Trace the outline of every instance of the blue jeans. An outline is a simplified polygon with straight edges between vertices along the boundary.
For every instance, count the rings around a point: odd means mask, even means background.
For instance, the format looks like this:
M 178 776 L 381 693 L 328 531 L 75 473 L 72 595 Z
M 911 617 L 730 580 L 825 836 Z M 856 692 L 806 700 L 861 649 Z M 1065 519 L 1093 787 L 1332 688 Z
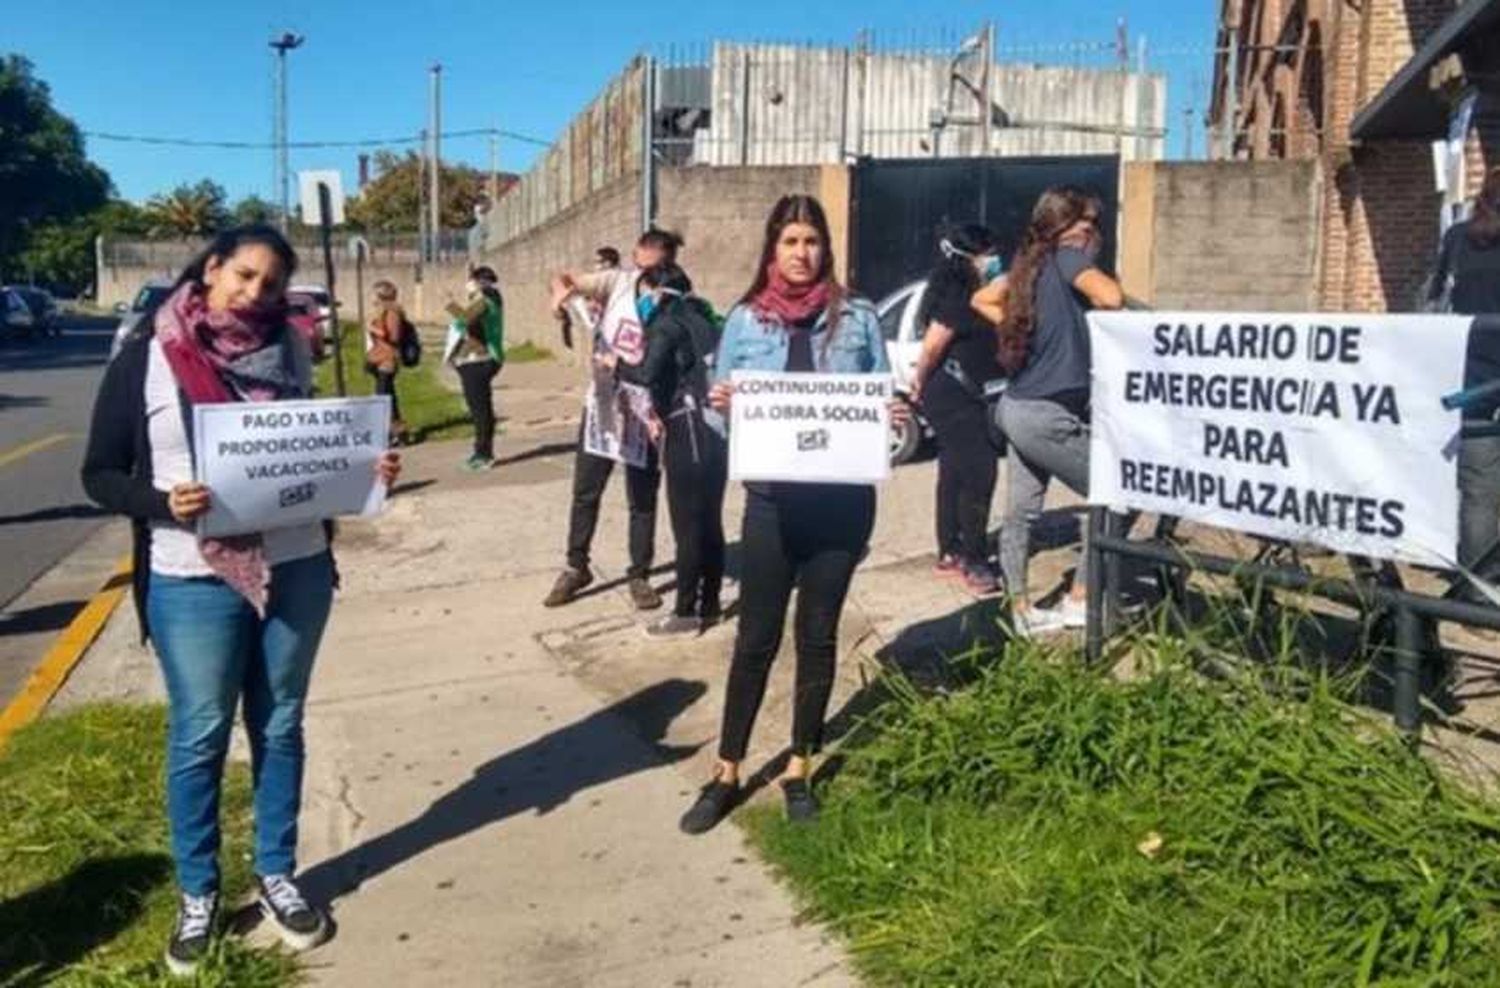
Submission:
M 147 598 L 148 620 L 169 696 L 167 787 L 172 849 L 181 890 L 196 896 L 219 890 L 220 788 L 237 703 L 243 695 L 254 782 L 255 870 L 260 875 L 293 874 L 304 762 L 303 709 L 313 663 L 332 603 L 333 571 L 330 555 L 324 553 L 273 567 L 267 614 L 262 620 L 243 597 L 216 578 L 186 579 L 150 574 Z

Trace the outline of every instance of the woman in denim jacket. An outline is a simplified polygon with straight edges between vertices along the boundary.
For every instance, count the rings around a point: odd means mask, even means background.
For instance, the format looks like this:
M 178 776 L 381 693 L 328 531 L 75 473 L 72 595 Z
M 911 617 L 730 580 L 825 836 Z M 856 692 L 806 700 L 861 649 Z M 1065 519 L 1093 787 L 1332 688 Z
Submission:
M 797 658 L 792 755 L 781 783 L 790 819 L 811 820 L 818 809 L 808 786 L 811 757 L 820 746 L 834 676 L 837 626 L 854 568 L 866 552 L 875 517 L 875 491 L 871 485 L 827 483 L 748 483 L 742 534 L 742 575 L 738 630 L 727 689 L 717 772 L 682 819 L 681 828 L 690 834 L 708 831 L 732 809 L 739 792 L 739 772 L 778 648 L 793 587 L 799 588 L 795 629 Z M 888 374 L 889 366 L 874 307 L 850 295 L 835 279 L 827 218 L 818 201 L 808 196 L 786 196 L 777 203 L 768 220 L 759 268 L 752 286 L 726 320 L 716 359 L 711 405 L 725 412 L 730 402 L 729 375 L 735 370 Z M 905 405 L 892 405 L 895 419 L 907 414 Z

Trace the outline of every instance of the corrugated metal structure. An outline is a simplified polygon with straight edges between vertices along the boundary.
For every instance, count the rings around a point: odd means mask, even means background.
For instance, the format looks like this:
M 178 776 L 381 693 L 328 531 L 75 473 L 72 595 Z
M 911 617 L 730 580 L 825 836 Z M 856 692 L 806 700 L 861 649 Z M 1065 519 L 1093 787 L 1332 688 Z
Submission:
M 894 159 L 1108 154 L 1127 160 L 1158 160 L 1165 155 L 1166 77 L 1129 70 L 1123 59 L 1113 68 L 997 63 L 993 31 L 986 30 L 942 49 L 878 51 L 865 41 L 848 47 L 717 42 L 696 56 L 635 59 L 566 129 L 563 135 L 487 216 L 486 244 L 498 246 L 539 226 L 600 189 L 644 170 L 648 117 L 653 166 L 800 166 L 844 163 L 860 158 Z

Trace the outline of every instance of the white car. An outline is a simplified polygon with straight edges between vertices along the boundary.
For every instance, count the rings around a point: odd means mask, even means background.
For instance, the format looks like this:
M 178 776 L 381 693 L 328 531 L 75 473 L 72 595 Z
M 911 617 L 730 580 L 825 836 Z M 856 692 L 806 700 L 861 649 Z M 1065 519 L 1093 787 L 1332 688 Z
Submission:
M 917 315 L 927 288 L 926 280 L 919 280 L 906 285 L 882 299 L 876 307 L 880 325 L 898 394 L 908 395 L 922 346 L 922 327 L 917 326 Z M 914 414 L 906 426 L 892 431 L 891 460 L 893 465 L 906 462 L 913 458 L 932 434 L 931 426 L 918 410 Z
M 110 354 L 111 358 L 119 351 L 125 340 L 135 328 L 147 310 L 155 308 L 170 294 L 173 282 L 163 279 L 153 279 L 146 282 L 138 291 L 133 301 L 128 304 L 122 302 L 116 305 L 115 311 L 121 318 L 113 337 Z
M 30 335 L 35 327 L 35 320 L 32 311 L 19 294 L 7 288 L 0 288 L 0 324 L 6 336 Z
M 331 343 L 333 339 L 334 317 L 334 305 L 331 295 L 325 286 L 317 284 L 291 285 L 287 290 L 288 294 L 308 296 L 316 302 L 318 323 L 325 341 Z

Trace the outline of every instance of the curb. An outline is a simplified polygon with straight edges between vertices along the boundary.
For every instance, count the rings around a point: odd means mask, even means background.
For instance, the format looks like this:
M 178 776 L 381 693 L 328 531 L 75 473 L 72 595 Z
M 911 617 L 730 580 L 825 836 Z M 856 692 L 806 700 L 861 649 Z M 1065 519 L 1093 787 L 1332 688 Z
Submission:
M 114 572 L 61 633 L 42 658 L 22 688 L 0 714 L 0 748 L 15 732 L 36 720 L 61 688 L 103 629 L 131 585 L 132 562 L 127 555 L 116 567 Z

